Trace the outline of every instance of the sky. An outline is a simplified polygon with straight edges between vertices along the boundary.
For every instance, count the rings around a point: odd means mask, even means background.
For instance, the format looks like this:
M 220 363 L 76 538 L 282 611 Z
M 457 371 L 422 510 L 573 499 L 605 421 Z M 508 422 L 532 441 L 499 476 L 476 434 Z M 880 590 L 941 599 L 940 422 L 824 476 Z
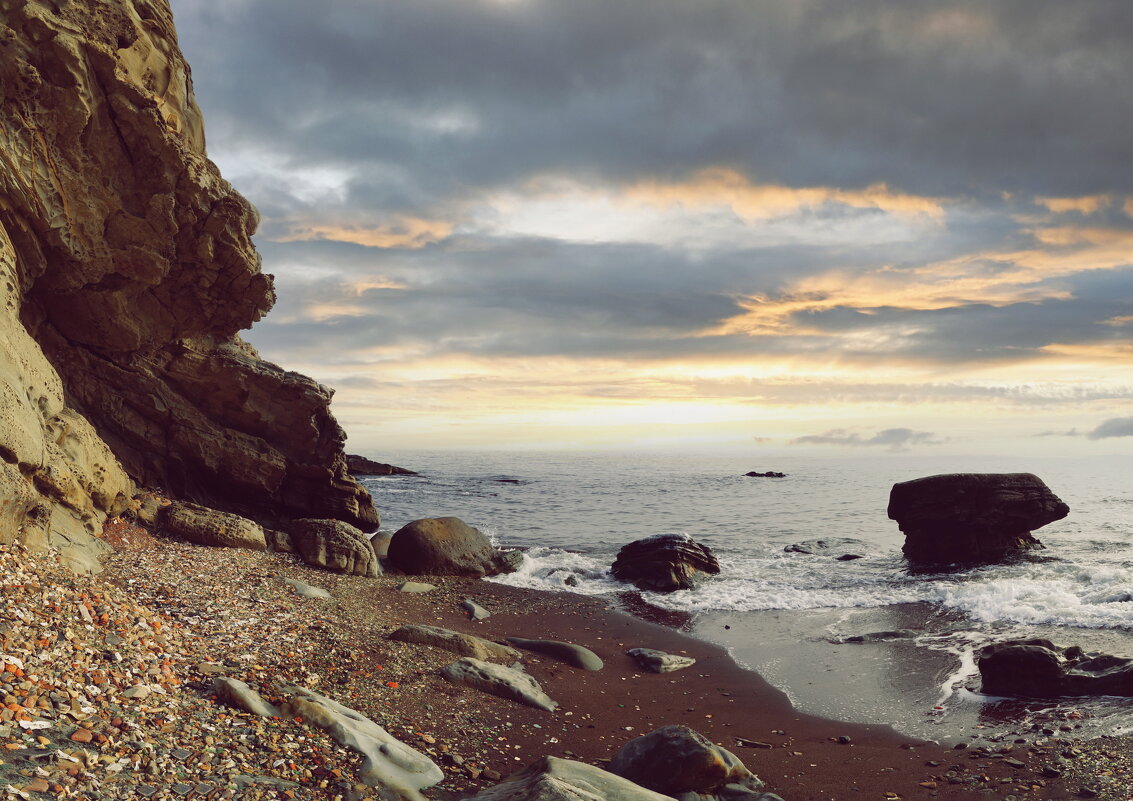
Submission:
M 433 448 L 696 448 L 772 453 L 915 453 L 1128 454 L 1133 446 L 1133 6 L 1121 0 L 401 0 L 171 0 L 205 122 L 209 157 L 263 215 L 256 243 L 278 289 L 277 307 L 246 335 L 264 357 L 336 388 L 334 408 L 355 452 Z

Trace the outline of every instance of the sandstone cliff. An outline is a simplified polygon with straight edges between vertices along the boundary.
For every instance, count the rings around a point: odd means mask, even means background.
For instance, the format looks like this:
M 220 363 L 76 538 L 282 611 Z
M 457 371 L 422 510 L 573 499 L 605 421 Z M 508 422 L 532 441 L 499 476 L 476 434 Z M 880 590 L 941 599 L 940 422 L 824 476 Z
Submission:
M 342 453 L 343 433 L 329 412 L 330 389 L 261 360 L 237 335 L 268 311 L 274 300 L 271 277 L 263 273 L 250 238 L 258 222 L 255 210 L 224 181 L 205 153 L 203 124 L 166 0 L 0 0 L 0 303 L 0 540 L 65 545 L 98 531 L 105 517 L 126 508 L 135 482 L 272 523 L 291 518 L 336 518 L 373 531 L 379 520 L 368 495 L 347 473 Z

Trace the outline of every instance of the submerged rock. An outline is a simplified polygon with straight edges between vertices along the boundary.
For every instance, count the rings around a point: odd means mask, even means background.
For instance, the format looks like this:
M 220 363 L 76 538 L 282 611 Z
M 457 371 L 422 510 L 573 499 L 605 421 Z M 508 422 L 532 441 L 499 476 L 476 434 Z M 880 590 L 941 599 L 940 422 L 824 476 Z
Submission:
M 841 554 L 835 557 L 838 561 L 849 561 L 854 559 L 865 558 L 859 553 L 868 549 L 868 544 L 858 539 L 838 537 L 809 540 L 785 546 L 783 550 L 787 553 L 798 553 L 802 554 L 832 556 L 840 550 Z
M 456 517 L 418 519 L 399 529 L 390 540 L 387 553 L 389 562 L 404 573 L 411 575 L 446 575 L 479 577 L 513 572 L 522 555 L 515 552 L 506 552 L 496 548 L 480 531 Z
M 640 589 L 667 592 L 683 589 L 690 589 L 701 574 L 717 574 L 721 571 L 718 562 L 710 550 L 686 534 L 659 534 L 629 543 L 620 549 L 612 567 L 613 576 L 620 581 L 632 583 Z
M 744 474 L 747 477 L 774 478 L 781 478 L 786 477 L 786 473 L 775 471 L 759 472 L 755 471 L 751 471 Z
M 466 801 L 672 801 L 671 797 L 647 789 L 626 779 L 585 763 L 546 756 L 497 784 L 481 791 Z
M 669 725 L 627 742 L 615 755 L 608 765 L 609 771 L 649 789 L 674 797 L 684 793 L 716 795 L 732 784 L 740 792 L 757 790 L 764 785 L 734 754 L 708 740 L 697 732 L 684 725 Z
M 983 692 L 994 695 L 1040 697 L 1092 695 L 1107 695 L 1133 697 L 1133 659 L 1093 652 L 1083 652 L 1080 647 L 1059 648 L 1046 639 L 1003 641 L 981 649 L 978 660 Z
M 1066 516 L 1070 510 L 1038 477 L 1027 473 L 1006 474 L 952 474 L 932 476 L 895 484 L 891 491 L 887 516 L 897 522 L 905 537 L 903 551 L 909 562 L 923 564 L 993 562 L 1043 546 L 1030 532 Z

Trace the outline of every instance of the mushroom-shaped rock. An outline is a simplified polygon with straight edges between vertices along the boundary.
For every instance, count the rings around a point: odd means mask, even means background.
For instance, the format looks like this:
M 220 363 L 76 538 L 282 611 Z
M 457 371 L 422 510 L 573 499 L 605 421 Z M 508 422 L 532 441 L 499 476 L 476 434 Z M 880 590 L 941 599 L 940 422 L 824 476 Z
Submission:
M 296 716 L 327 731 L 330 736 L 345 747 L 351 748 L 365 757 L 359 776 L 366 785 L 378 788 L 381 798 L 411 801 L 427 801 L 419 791 L 439 783 L 444 777 L 440 768 L 427 757 L 399 741 L 375 723 L 356 711 L 308 689 L 288 685 L 282 689 L 293 696 L 283 707 L 287 716 Z
M 746 791 L 759 789 L 763 784 L 734 754 L 714 744 L 687 726 L 669 725 L 627 742 L 615 755 L 607 767 L 609 771 L 647 788 L 674 797 L 684 793 L 715 794 L 728 785 L 736 785 Z
M 594 671 L 601 670 L 604 662 L 591 650 L 579 645 L 560 641 L 528 639 L 513 637 L 506 637 L 509 643 L 523 649 L 546 655 L 577 668 Z
M 501 782 L 480 792 L 466 801 L 672 801 L 671 797 L 652 791 L 621 777 L 584 763 L 547 756 Z
M 707 547 L 695 541 L 686 534 L 660 534 L 632 542 L 622 547 L 618 553 L 612 568 L 613 575 L 617 580 L 631 583 L 640 589 L 666 592 L 691 588 L 696 577 L 701 573 L 718 574 L 721 569 L 715 557 Z
M 673 672 L 692 666 L 697 661 L 691 657 L 672 654 L 653 649 L 639 647 L 627 650 L 626 654 L 633 658 L 641 667 L 652 672 L 659 673 Z
M 441 669 L 440 675 L 450 682 L 467 685 L 476 689 L 523 704 L 548 711 L 554 711 L 559 704 L 546 695 L 537 681 L 533 677 L 521 670 L 493 664 L 469 657 L 465 657 Z
M 221 547 L 235 547 L 266 551 L 267 545 L 263 528 L 258 524 L 244 517 L 189 503 L 176 501 L 161 509 L 159 516 L 160 524 L 167 530 L 196 544 Z
M 520 555 L 515 552 L 504 552 L 494 547 L 485 535 L 456 517 L 417 519 L 395 532 L 389 543 L 387 555 L 390 563 L 408 575 L 448 575 L 481 577 L 514 571 Z
M 371 577 L 379 575 L 381 571 L 376 555 L 367 536 L 350 524 L 335 519 L 299 519 L 290 522 L 288 529 L 293 545 L 305 562 L 334 572 Z
M 1040 697 L 1052 697 L 1074 695 L 1105 695 L 1133 697 L 1133 659 L 1094 652 L 1085 652 L 1079 647 L 1058 648 L 1047 639 L 1002 641 L 981 649 L 978 660 L 983 692 L 994 695 Z
M 910 562 L 925 564 L 956 563 L 987 563 L 1043 546 L 1031 534 L 1035 529 L 1066 516 L 1070 509 L 1038 477 L 1027 473 L 1004 474 L 951 474 L 932 476 L 895 484 L 891 490 L 888 513 L 905 535 L 904 554 Z
M 520 652 L 513 648 L 499 644 L 483 638 L 438 627 L 423 625 L 404 625 L 390 634 L 389 639 L 403 642 L 427 645 L 439 648 L 464 656 L 468 656 L 483 661 L 513 662 L 521 658 Z

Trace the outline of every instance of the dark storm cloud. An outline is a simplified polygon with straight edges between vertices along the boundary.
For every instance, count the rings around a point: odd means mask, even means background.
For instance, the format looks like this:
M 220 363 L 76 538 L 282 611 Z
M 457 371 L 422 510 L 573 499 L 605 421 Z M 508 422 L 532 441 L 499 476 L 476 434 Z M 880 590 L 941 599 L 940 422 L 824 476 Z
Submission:
M 557 172 L 625 180 L 646 176 L 680 176 L 707 166 L 728 166 L 765 180 L 793 186 L 828 185 L 859 187 L 883 181 L 899 189 L 930 195 L 1018 191 L 1057 196 L 1133 190 L 1133 140 L 1128 135 L 1133 96 L 1133 6 L 1121 0 L 1070 3 L 1042 0 L 807 1 L 673 0 L 607 0 L 488 2 L 460 0 L 282 2 L 278 0 L 172 0 L 184 48 L 189 55 L 213 142 L 271 150 L 298 166 L 348 165 L 355 173 L 349 195 L 358 204 L 426 204 L 456 191 L 509 184 L 536 173 Z
M 931 432 L 917 431 L 907 428 L 893 428 L 880 431 L 868 437 L 841 429 L 832 430 L 820 435 L 810 435 L 792 439 L 790 444 L 813 445 L 832 445 L 856 447 L 885 447 L 891 450 L 904 450 L 916 445 L 937 445 L 944 442 Z
M 1115 418 L 1104 421 L 1088 434 L 1087 437 L 1094 440 L 1109 438 L 1133 436 L 1133 417 L 1127 417 L 1125 418 Z

